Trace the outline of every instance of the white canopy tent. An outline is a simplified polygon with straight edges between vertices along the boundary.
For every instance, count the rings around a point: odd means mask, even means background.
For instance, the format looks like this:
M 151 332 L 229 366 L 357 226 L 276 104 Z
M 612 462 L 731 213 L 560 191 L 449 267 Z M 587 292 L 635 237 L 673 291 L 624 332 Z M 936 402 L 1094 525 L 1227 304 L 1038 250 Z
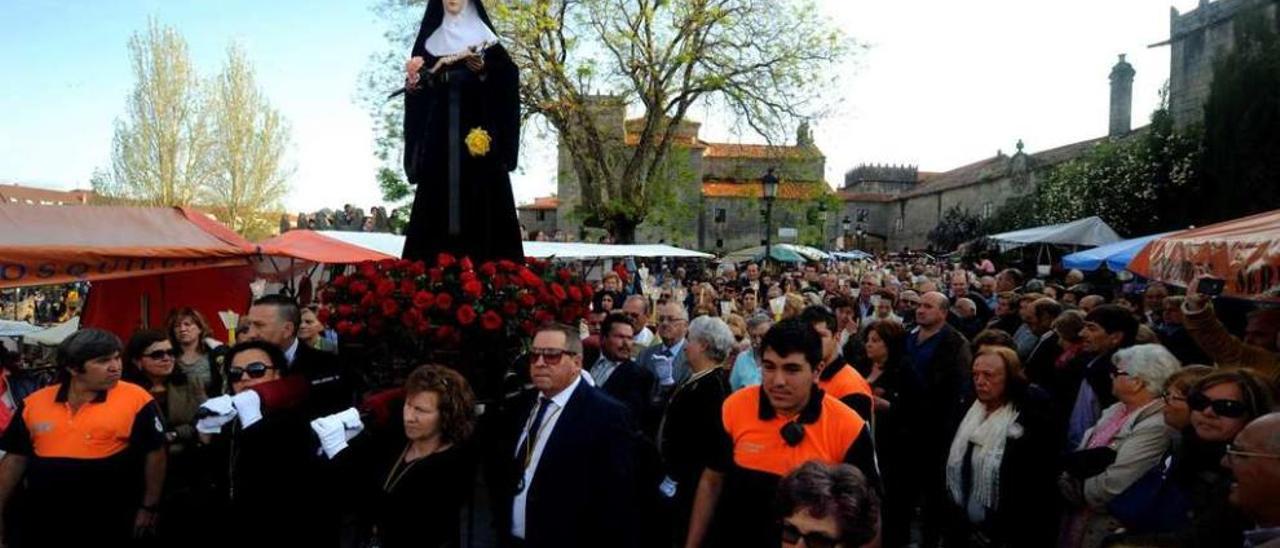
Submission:
M 1067 223 L 1043 226 L 991 235 L 986 237 L 997 242 L 1003 252 L 1027 245 L 1046 244 L 1093 247 L 1121 241 L 1121 237 L 1099 217 L 1092 216 Z
M 523 246 L 525 256 L 538 258 L 589 259 L 632 257 L 651 258 L 659 257 L 713 259 L 714 255 L 661 244 L 639 244 L 629 245 L 558 242 L 524 241 Z M 319 231 L 321 235 L 396 257 L 400 257 L 404 244 L 404 236 L 382 233 L 330 231 Z
M 24 321 L 0 320 L 0 337 L 22 337 L 34 332 L 40 331 L 43 328 Z
M 37 331 L 24 335 L 22 343 L 30 345 L 56 346 L 79 329 L 80 323 L 80 317 L 76 316 L 67 321 L 42 330 Z

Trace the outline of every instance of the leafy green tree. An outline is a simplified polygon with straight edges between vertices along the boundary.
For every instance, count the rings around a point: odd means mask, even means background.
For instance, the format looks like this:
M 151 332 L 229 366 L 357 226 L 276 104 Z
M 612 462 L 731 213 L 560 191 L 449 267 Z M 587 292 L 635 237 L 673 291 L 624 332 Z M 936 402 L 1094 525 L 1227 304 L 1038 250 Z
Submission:
M 933 249 L 948 251 L 953 250 L 963 243 L 983 235 L 981 231 L 983 224 L 981 219 L 966 208 L 962 208 L 958 205 L 954 205 L 945 211 L 939 223 L 928 233 L 927 238 Z

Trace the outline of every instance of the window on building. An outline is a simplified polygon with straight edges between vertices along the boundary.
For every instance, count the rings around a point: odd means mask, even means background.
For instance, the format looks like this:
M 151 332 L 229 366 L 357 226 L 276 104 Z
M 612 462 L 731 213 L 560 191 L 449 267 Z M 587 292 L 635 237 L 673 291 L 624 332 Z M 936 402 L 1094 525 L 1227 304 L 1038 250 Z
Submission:
M 537 212 L 537 221 L 542 222 L 546 220 L 546 211 L 544 210 L 540 210 L 538 211 Z
M 724 246 L 724 240 L 722 239 L 717 239 L 716 242 L 716 247 L 719 248 L 723 248 Z
M 902 232 L 904 228 L 904 217 L 900 216 L 896 218 L 894 228 L 895 232 Z
M 981 217 L 983 219 L 989 219 L 993 215 L 994 211 L 994 204 L 991 202 L 987 202 L 983 205 Z
M 727 214 L 725 208 L 717 208 L 715 211 L 714 222 L 719 223 L 725 223 Z

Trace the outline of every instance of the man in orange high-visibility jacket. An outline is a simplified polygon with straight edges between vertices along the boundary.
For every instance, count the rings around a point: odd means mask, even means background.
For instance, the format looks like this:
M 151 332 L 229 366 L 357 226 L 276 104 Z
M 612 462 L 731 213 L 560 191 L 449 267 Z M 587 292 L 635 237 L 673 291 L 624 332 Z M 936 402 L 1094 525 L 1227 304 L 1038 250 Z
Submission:
M 841 401 L 857 412 L 866 421 L 873 422 L 874 397 L 870 384 L 838 351 L 839 336 L 837 330 L 837 317 L 830 309 L 820 305 L 813 305 L 804 309 L 800 316 L 803 321 L 813 327 L 822 340 L 822 361 L 818 368 L 818 387 L 827 394 Z
M 715 457 L 703 473 L 695 499 L 686 546 L 777 547 L 781 535 L 773 510 L 778 480 L 805 462 L 815 460 L 826 463 L 846 462 L 859 468 L 878 491 L 880 483 L 869 424 L 848 406 L 823 392 L 816 383 L 823 350 L 820 337 L 808 323 L 798 318 L 781 322 L 770 329 L 761 342 L 762 385 L 742 388 L 725 400 L 722 409 L 723 434 Z
M 21 402 L 10 425 L 0 440 L 0 449 L 6 453 L 0 463 L 0 516 L 14 489 L 25 476 L 26 483 L 20 519 L 22 538 L 12 544 L 25 546 L 126 545 L 131 537 L 154 533 L 166 465 L 164 427 L 154 399 L 143 387 L 121 381 L 121 342 L 115 335 L 98 329 L 82 329 L 61 342 L 56 356 L 65 380 L 30 394 Z

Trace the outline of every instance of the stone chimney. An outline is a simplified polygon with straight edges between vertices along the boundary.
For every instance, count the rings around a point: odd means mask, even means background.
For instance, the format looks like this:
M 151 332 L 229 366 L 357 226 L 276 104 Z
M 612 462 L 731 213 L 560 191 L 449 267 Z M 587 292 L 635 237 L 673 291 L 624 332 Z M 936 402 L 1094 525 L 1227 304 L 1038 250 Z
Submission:
M 1133 81 L 1136 71 L 1125 59 L 1125 54 L 1120 54 L 1119 59 L 1110 74 L 1110 111 L 1109 136 L 1114 137 L 1122 136 L 1128 133 L 1131 129 L 1132 91 Z

